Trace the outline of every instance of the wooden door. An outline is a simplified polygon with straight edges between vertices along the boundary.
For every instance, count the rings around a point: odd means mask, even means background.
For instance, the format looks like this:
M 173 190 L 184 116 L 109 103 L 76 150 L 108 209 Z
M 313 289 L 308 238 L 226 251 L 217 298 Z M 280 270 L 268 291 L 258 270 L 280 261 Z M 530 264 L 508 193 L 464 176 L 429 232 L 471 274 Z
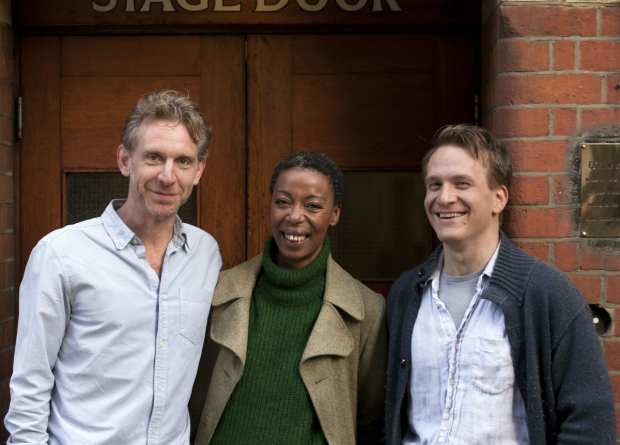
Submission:
M 380 186 L 397 175 L 420 171 L 420 162 L 436 130 L 445 124 L 474 122 L 476 83 L 476 39 L 474 35 L 447 35 L 367 34 L 358 35 L 255 35 L 248 38 L 248 258 L 259 253 L 271 233 L 268 212 L 270 202 L 269 185 L 273 168 L 286 156 L 296 151 L 307 150 L 322 152 L 333 158 L 363 194 L 366 178 L 347 173 L 381 173 L 385 176 L 367 176 Z M 356 277 L 386 296 L 394 280 L 401 273 L 427 258 L 432 246 L 431 232 L 422 208 L 408 210 L 415 218 L 417 227 L 399 227 L 399 212 L 393 226 L 380 224 L 382 215 L 372 215 L 372 208 L 365 212 L 361 204 L 362 214 L 353 216 L 355 228 L 362 235 L 348 245 L 351 249 L 387 242 L 386 233 L 399 230 L 410 243 L 400 241 L 399 235 L 391 238 L 392 252 L 382 250 L 381 258 L 376 257 L 374 271 L 353 273 Z M 408 202 L 398 202 L 411 194 L 423 199 L 423 185 L 418 178 L 401 177 L 395 182 L 409 184 L 404 194 L 392 189 L 392 207 L 406 206 Z M 399 254 L 417 246 L 419 252 L 401 263 L 397 261 Z M 361 248 L 355 256 L 369 257 L 380 254 Z M 345 196 L 341 220 L 347 215 L 347 200 Z M 381 265 L 395 259 L 398 263 L 386 269 Z M 381 201 L 381 193 L 373 193 Z
M 21 182 L 20 207 L 21 258 L 24 267 L 32 249 L 42 237 L 66 223 L 67 176 L 78 171 L 88 174 L 118 171 L 115 154 L 125 120 L 140 96 L 156 89 L 169 88 L 188 92 L 200 105 L 214 131 L 205 170 L 197 190 L 197 221 L 199 226 L 214 236 L 219 243 L 225 269 L 243 261 L 245 254 L 245 36 L 131 36 L 71 37 L 26 37 L 22 39 L 22 94 L 24 106 L 24 136 L 21 146 Z

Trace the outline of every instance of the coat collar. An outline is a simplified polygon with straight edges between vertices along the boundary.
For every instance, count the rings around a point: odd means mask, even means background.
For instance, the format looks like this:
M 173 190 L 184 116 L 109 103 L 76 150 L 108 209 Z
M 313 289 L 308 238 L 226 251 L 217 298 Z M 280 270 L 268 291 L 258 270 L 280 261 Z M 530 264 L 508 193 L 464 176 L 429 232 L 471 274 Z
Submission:
M 322 306 L 303 354 L 302 362 L 312 357 L 327 355 L 348 356 L 354 348 L 354 341 L 341 315 L 341 310 L 357 321 L 363 320 L 365 315 L 362 297 L 357 282 L 333 260 L 330 254 L 327 265 L 325 289 Z M 231 350 L 245 363 L 247 348 L 250 303 L 253 289 L 262 268 L 262 254 L 252 259 L 220 274 L 212 302 L 212 307 L 217 308 L 226 304 L 231 304 L 215 314 L 211 323 L 210 335 L 213 341 Z
M 519 307 L 523 304 L 527 283 L 534 267 L 540 260 L 527 254 L 511 243 L 504 233 L 500 230 L 501 243 L 495 266 L 487 287 L 481 297 L 502 304 L 509 301 Z M 430 278 L 437 267 L 444 245 L 440 244 L 427 261 L 413 271 L 415 275 L 413 285 L 416 289 Z

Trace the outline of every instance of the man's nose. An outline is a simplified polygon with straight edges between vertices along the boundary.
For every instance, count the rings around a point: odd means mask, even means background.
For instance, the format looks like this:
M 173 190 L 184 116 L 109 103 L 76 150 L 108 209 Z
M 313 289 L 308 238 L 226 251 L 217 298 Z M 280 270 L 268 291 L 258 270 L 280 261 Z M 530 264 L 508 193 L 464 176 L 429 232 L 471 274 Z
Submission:
M 160 182 L 168 185 L 175 182 L 174 167 L 174 160 L 169 160 L 164 163 L 161 170 L 158 178 Z
M 448 184 L 444 184 L 441 189 L 439 194 L 438 201 L 441 204 L 448 204 L 452 203 L 456 201 L 456 196 L 455 191 L 452 186 Z

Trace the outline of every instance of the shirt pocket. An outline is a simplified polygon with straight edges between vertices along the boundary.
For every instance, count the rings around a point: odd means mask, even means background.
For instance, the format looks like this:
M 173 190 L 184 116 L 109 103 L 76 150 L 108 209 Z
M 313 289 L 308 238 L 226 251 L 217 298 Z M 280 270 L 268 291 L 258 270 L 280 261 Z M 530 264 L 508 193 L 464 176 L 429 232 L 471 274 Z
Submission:
M 506 338 L 489 338 L 478 336 L 475 340 L 471 372 L 471 382 L 473 386 L 484 393 L 493 394 L 499 394 L 514 386 L 515 381 L 515 377 L 511 354 L 510 344 Z
M 180 288 L 180 333 L 194 344 L 201 344 L 204 339 L 207 323 L 213 292 L 200 289 L 184 288 Z

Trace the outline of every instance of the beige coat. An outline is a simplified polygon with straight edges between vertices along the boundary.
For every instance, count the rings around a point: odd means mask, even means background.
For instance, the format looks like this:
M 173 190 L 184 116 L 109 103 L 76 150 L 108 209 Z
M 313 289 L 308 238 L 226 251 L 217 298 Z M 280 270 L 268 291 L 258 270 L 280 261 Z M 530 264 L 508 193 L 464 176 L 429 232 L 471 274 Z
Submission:
M 334 445 L 377 444 L 383 422 L 387 356 L 387 333 L 384 298 L 350 276 L 330 256 L 327 267 L 324 301 L 303 354 L 299 369 L 328 443 Z M 246 358 L 250 303 L 253 289 L 262 266 L 262 254 L 251 260 L 220 274 L 213 298 L 207 338 L 190 405 L 193 423 L 196 424 L 200 406 L 205 401 L 198 427 L 195 445 L 207 445 L 210 441 L 225 407 L 243 372 Z

